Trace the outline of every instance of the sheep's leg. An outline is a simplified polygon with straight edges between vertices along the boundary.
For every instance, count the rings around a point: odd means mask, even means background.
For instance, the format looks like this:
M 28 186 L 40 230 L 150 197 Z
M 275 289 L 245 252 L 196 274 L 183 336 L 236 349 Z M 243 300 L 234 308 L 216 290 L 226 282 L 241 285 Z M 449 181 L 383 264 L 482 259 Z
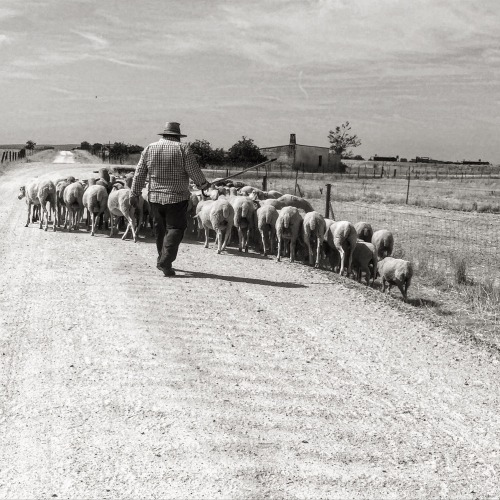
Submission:
M 111 212 L 110 215 L 110 233 L 109 237 L 113 237 L 114 229 L 114 216 Z
M 278 241 L 277 256 L 277 261 L 280 262 L 281 260 L 282 243 L 282 239 L 279 235 L 278 237 Z
M 315 268 L 319 268 L 320 266 L 321 257 L 322 239 L 320 236 L 317 236 L 316 239 L 316 257 Z
M 237 228 L 238 232 L 238 251 L 241 252 L 242 252 L 243 242 L 243 233 L 241 227 L 239 227 Z
M 383 285 L 382 292 L 385 293 L 387 284 L 385 277 L 384 279 L 383 277 L 382 282 Z
M 313 251 L 312 249 L 309 235 L 306 235 L 305 240 L 306 245 L 308 250 L 308 253 L 309 265 L 313 266 L 314 262 L 314 256 Z
M 142 228 L 143 220 L 143 211 L 142 209 L 139 213 L 139 217 L 138 222 L 136 229 L 136 231 L 137 235 L 138 235 L 141 228 Z
M 221 230 L 219 228 L 217 231 L 217 253 L 220 254 L 222 250 L 223 240 L 224 237 Z
M 30 222 L 31 212 L 32 203 L 31 202 L 27 202 L 28 212 L 28 216 L 27 221 L 25 227 L 28 227 Z
M 43 227 L 43 221 L 44 213 L 42 209 L 42 205 L 40 202 L 40 209 L 39 224 L 39 228 L 42 229 Z
M 205 248 L 209 248 L 209 228 L 205 225 L 204 224 L 205 238 L 205 242 L 204 246 Z
M 274 246 L 276 235 L 275 229 L 274 231 L 272 228 L 269 232 L 270 242 L 270 251 L 271 255 L 274 255 Z
M 249 249 L 249 242 L 250 230 L 247 228 L 244 232 L 244 247 L 245 253 L 248 253 Z
M 265 233 L 263 229 L 260 229 L 261 239 L 262 239 L 263 251 L 263 255 L 266 256 L 267 256 L 266 240 Z
M 339 246 L 338 250 L 340 254 L 341 258 L 340 269 L 340 273 L 341 277 L 343 275 L 345 258 L 345 253 L 344 249 L 340 246 Z
M 290 262 L 294 262 L 295 260 L 296 241 L 296 239 L 291 239 L 290 242 Z
M 93 211 L 90 215 L 91 217 L 91 236 L 94 236 L 95 234 L 96 225 L 97 219 L 96 215 Z
M 226 228 L 224 240 L 222 245 L 221 250 L 225 250 L 229 242 L 229 240 L 231 236 L 232 229 L 232 225 L 228 225 Z
M 54 217 L 53 230 L 55 233 L 56 229 L 56 226 L 59 226 L 59 215 L 57 211 L 57 202 L 53 202 L 55 203 L 51 203 L 51 208 L 54 212 Z

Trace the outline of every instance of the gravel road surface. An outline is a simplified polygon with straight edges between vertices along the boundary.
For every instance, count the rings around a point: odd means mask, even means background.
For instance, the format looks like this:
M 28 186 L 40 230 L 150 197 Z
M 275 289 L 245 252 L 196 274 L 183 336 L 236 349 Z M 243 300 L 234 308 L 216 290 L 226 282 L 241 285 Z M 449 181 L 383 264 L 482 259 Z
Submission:
M 26 204 L 16 198 L 19 186 L 34 177 L 88 176 L 98 166 L 27 163 L 0 173 L 0 371 L 0 497 L 5 498 L 347 498 L 497 498 L 500 491 L 500 365 L 496 355 L 456 340 L 452 333 L 434 328 L 400 300 L 305 266 L 230 250 L 221 255 L 193 241 L 183 242 L 176 265 L 180 275 L 168 280 L 155 267 L 155 245 L 150 238 L 134 243 L 100 233 L 93 238 L 84 230 L 75 233 L 43 231 L 35 223 L 25 228 Z

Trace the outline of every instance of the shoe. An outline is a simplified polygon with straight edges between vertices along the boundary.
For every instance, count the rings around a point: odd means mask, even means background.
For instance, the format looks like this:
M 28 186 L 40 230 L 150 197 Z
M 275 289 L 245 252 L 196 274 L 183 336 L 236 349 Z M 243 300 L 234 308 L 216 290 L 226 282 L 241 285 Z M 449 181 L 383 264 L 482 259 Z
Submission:
M 176 275 L 175 271 L 171 268 L 166 268 L 162 266 L 159 264 L 156 265 L 157 269 L 161 270 L 164 274 L 165 277 L 171 277 Z

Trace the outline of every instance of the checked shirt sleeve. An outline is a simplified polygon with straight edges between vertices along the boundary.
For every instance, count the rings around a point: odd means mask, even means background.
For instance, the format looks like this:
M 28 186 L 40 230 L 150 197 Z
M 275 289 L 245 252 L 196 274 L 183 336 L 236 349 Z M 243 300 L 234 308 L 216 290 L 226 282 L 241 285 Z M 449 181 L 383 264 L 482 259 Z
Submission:
M 147 153 L 149 148 L 147 148 L 142 151 L 141 157 L 137 166 L 133 180 L 131 190 L 133 195 L 138 196 L 140 195 L 145 184 L 146 179 L 148 171 L 147 158 L 148 154 Z
M 193 153 L 189 147 L 186 147 L 184 151 L 185 159 L 185 169 L 190 178 L 194 181 L 196 185 L 200 188 L 208 183 L 204 175 L 199 166 Z

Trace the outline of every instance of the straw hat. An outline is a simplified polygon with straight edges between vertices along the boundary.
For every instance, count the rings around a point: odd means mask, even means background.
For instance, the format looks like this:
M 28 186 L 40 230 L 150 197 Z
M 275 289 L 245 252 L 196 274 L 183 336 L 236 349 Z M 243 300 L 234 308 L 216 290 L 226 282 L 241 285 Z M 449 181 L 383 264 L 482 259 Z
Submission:
M 157 135 L 175 135 L 181 137 L 188 137 L 185 135 L 181 134 L 180 128 L 180 124 L 177 122 L 167 122 L 165 125 L 165 130 Z

